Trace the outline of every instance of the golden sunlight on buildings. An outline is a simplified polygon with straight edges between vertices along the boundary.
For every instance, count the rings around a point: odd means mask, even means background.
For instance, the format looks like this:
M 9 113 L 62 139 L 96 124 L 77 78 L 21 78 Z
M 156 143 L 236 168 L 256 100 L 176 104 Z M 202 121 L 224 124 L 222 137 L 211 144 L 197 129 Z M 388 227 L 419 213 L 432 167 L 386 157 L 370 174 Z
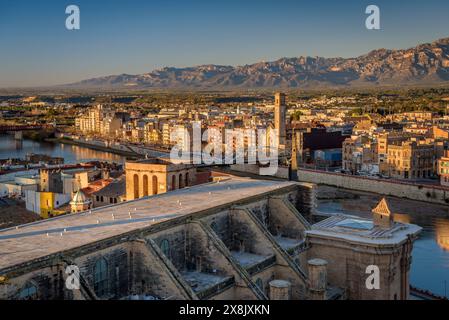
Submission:
M 406 224 L 411 224 L 411 220 L 409 215 L 407 214 L 405 214 L 395 213 L 394 218 L 395 221 L 398 222 Z
M 443 249 L 449 251 L 449 220 L 445 219 L 439 219 L 437 220 L 436 221 L 435 228 L 436 238 L 438 245 Z

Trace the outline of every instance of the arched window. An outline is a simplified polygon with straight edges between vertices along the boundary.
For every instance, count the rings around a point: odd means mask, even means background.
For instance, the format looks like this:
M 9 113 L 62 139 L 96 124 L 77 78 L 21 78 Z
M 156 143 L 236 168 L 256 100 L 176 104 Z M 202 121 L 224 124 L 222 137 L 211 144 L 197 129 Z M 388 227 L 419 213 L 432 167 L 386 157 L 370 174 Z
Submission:
M 153 188 L 152 193 L 153 195 L 157 195 L 158 193 L 158 180 L 157 176 L 153 176 L 152 179 L 152 190 Z
M 138 199 L 139 197 L 139 178 L 137 174 L 134 174 L 133 179 L 134 195 L 134 199 Z
M 189 185 L 189 173 L 187 172 L 185 176 L 185 186 L 188 187 Z
M 170 256 L 170 248 L 169 241 L 165 239 L 163 240 L 162 241 L 160 246 L 162 251 L 167 258 L 171 257 Z
M 94 290 L 98 297 L 104 296 L 106 294 L 108 286 L 108 267 L 107 262 L 103 257 L 96 262 L 94 270 Z
M 171 190 L 176 190 L 176 175 L 172 175 L 171 184 Z
M 180 189 L 184 188 L 184 184 L 182 172 L 179 176 L 179 189 Z
M 149 176 L 145 175 L 143 177 L 143 196 L 145 197 L 149 195 L 148 190 L 148 177 Z
M 22 289 L 19 294 L 19 299 L 22 300 L 36 300 L 38 297 L 38 291 L 36 285 L 30 282 L 28 282 Z
M 256 284 L 259 289 L 263 292 L 264 292 L 264 287 L 262 279 L 258 278 L 256 281 Z

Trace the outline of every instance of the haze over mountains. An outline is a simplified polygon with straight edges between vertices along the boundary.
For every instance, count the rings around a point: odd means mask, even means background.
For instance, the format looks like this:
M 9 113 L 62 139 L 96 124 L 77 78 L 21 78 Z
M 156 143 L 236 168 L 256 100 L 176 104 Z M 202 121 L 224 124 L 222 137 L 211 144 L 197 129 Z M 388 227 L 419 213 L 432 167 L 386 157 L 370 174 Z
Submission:
M 168 67 L 139 75 L 130 75 L 126 74 L 109 76 L 90 79 L 76 83 L 62 86 L 67 88 L 112 89 L 137 89 L 160 88 L 198 89 L 267 88 L 301 88 L 346 86 L 350 87 L 373 86 L 421 85 L 425 84 L 432 85 L 449 83 L 449 38 L 443 38 L 432 43 L 422 44 L 410 49 L 398 50 L 379 49 L 356 58 L 333 58 L 311 57 L 284 58 L 271 62 L 259 62 L 251 65 L 239 66 L 205 65 L 183 68 Z

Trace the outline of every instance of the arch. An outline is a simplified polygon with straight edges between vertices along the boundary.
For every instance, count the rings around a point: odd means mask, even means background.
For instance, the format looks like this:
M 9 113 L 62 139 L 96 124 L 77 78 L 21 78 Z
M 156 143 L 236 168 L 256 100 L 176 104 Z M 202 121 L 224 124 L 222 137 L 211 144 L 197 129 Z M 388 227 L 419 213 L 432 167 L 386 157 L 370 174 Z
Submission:
M 165 239 L 161 241 L 161 245 L 160 246 L 161 250 L 166 257 L 169 258 L 170 256 L 170 248 L 169 241 L 166 239 Z
M 176 175 L 172 175 L 171 182 L 171 190 L 176 190 Z
M 158 180 L 157 176 L 153 175 L 152 180 L 152 193 L 153 195 L 157 195 L 158 193 Z
M 33 283 L 28 281 L 19 293 L 19 299 L 22 300 L 36 300 L 38 297 L 38 291 L 37 286 Z
M 149 176 L 145 175 L 143 177 L 143 196 L 145 197 L 149 195 L 149 184 L 148 177 Z
M 184 187 L 184 182 L 182 173 L 180 173 L 179 176 L 179 189 L 185 188 Z
M 134 195 L 134 199 L 138 199 L 139 197 L 139 178 L 137 174 L 134 174 L 133 179 L 133 185 Z
M 188 187 L 190 185 L 189 180 L 189 172 L 187 172 L 185 176 L 185 186 Z
M 107 291 L 108 287 L 108 265 L 106 259 L 102 258 L 98 260 L 97 260 L 95 264 L 94 271 L 94 290 L 96 294 L 100 297 L 105 295 Z

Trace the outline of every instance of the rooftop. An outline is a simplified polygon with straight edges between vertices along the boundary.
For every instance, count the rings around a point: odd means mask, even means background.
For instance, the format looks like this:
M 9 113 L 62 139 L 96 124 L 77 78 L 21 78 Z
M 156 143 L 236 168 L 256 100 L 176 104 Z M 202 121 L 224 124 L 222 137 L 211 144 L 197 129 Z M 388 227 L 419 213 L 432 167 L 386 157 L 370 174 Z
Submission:
M 396 245 L 408 239 L 409 236 L 415 236 L 420 232 L 422 228 L 416 225 L 405 224 L 396 222 L 391 229 L 383 229 L 374 225 L 371 220 L 362 219 L 358 217 L 339 214 L 322 221 L 312 226 L 312 230 L 306 231 L 308 235 L 327 238 L 340 239 L 355 243 L 362 243 L 368 245 Z
M 124 178 L 113 181 L 105 187 L 93 193 L 94 196 L 118 197 L 124 195 L 126 192 L 126 182 Z
M 85 245 L 97 241 L 109 238 L 147 227 L 171 219 L 195 213 L 277 190 L 295 185 L 295 183 L 274 181 L 256 180 L 245 178 L 232 177 L 231 179 L 217 183 L 211 183 L 174 191 L 163 194 L 110 206 L 103 207 L 79 214 L 71 214 L 34 223 L 0 231 L 0 269 L 11 267 L 21 263 Z

